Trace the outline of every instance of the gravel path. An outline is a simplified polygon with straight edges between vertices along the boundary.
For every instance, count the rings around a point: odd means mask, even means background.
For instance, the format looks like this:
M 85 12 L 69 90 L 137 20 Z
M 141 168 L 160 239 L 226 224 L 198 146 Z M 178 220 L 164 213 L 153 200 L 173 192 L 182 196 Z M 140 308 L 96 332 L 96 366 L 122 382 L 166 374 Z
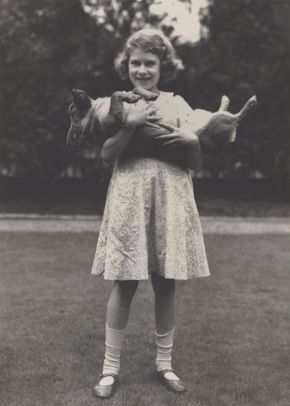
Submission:
M 102 216 L 92 216 L 80 215 L 76 216 L 64 215 L 47 215 L 25 214 L 0 214 L 0 232 L 92 232 L 99 232 Z M 290 234 L 290 217 L 269 217 L 265 218 L 257 217 L 201 217 L 202 226 L 205 234 L 231 234 L 235 235 L 248 234 Z

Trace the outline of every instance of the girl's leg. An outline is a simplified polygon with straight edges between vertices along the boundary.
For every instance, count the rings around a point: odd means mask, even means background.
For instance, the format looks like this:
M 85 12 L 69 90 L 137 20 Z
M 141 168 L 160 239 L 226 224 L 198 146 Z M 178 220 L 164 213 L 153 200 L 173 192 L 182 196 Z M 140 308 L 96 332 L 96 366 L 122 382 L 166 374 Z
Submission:
M 98 385 L 111 385 L 114 380 L 111 375 L 118 375 L 120 367 L 120 356 L 122 344 L 125 334 L 125 330 L 128 322 L 131 302 L 138 286 L 138 281 L 115 281 L 110 295 L 107 307 L 106 328 L 106 348 L 102 374 L 107 376 L 101 379 Z
M 165 334 L 174 329 L 175 303 L 175 279 L 166 279 L 153 272 L 151 275 L 151 281 L 155 296 L 155 317 L 156 329 L 158 334 Z
M 186 389 L 183 384 L 174 372 L 170 372 L 172 369 L 172 355 L 174 332 L 175 300 L 175 279 L 166 279 L 160 276 L 156 273 L 152 273 L 151 279 L 155 297 L 155 304 L 156 342 L 157 354 L 155 363 L 157 371 L 161 373 L 162 381 L 166 383 L 168 388 L 176 392 L 182 392 Z
M 155 330 L 156 338 L 157 355 L 155 363 L 157 371 L 172 369 L 172 363 L 171 365 L 173 344 L 174 326 L 175 304 L 175 280 L 171 279 L 166 279 L 160 276 L 156 273 L 152 273 L 151 279 L 155 297 L 155 314 L 156 332 Z
M 106 322 L 111 328 L 119 330 L 126 328 L 128 322 L 131 302 L 138 286 L 139 281 L 131 280 L 126 281 L 115 281 L 112 289 L 110 295 L 107 306 L 107 313 Z

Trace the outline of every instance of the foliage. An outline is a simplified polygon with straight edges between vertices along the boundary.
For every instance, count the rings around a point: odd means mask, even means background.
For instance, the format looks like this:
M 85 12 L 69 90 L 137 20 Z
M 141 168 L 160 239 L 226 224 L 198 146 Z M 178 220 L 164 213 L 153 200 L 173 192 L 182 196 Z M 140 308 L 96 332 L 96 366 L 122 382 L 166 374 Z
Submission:
M 227 94 L 231 100 L 230 110 L 236 112 L 252 94 L 257 94 L 261 106 L 240 126 L 238 141 L 219 154 L 206 156 L 203 173 L 212 176 L 232 176 L 245 177 L 260 174 L 285 182 L 290 181 L 290 118 L 288 110 L 290 95 L 290 56 L 289 27 L 290 7 L 286 1 L 228 0 L 209 0 L 209 8 L 202 10 L 201 19 L 208 32 L 196 45 L 179 39 L 174 23 L 170 19 L 168 2 L 167 14 L 162 14 L 159 0 L 42 0 L 2 0 L 0 12 L 0 78 L 1 82 L 0 103 L 1 108 L 0 139 L 0 169 L 2 173 L 35 178 L 56 178 L 68 172 L 67 168 L 72 167 L 73 176 L 87 176 L 98 171 L 99 177 L 106 172 L 99 158 L 99 152 L 93 145 L 76 152 L 67 150 L 65 143 L 66 132 L 69 126 L 67 109 L 70 99 L 70 90 L 74 87 L 84 88 L 92 97 L 108 95 L 115 89 L 128 86 L 120 82 L 113 71 L 113 59 L 121 44 L 130 32 L 147 24 L 158 26 L 172 37 L 186 69 L 170 88 L 183 96 L 192 106 L 215 110 L 222 94 Z M 180 0 L 180 4 L 188 6 L 190 2 Z
M 196 48 L 186 55 L 187 72 L 184 81 L 190 85 L 184 87 L 186 96 L 193 104 L 214 109 L 218 106 L 220 96 L 227 93 L 232 103 L 229 109 L 236 112 L 251 95 L 257 94 L 260 105 L 256 112 L 240 127 L 238 141 L 218 156 L 208 156 L 206 160 L 206 168 L 212 176 L 254 176 L 258 172 L 266 176 L 290 180 L 289 155 L 290 151 L 289 124 L 289 113 L 290 83 L 289 79 L 290 57 L 288 37 L 278 16 L 286 13 L 290 16 L 289 8 L 285 2 L 246 0 L 211 0 L 207 14 L 203 16 L 203 23 L 207 25 L 209 32 L 209 37 L 201 41 Z
M 15 2 L 5 1 L 0 12 L 1 64 L 0 76 L 2 85 L 1 98 L 2 113 L 0 151 L 2 171 L 4 167 L 10 174 L 38 177 L 57 177 L 68 164 L 73 155 L 65 146 L 66 131 L 69 125 L 67 111 L 71 87 L 81 87 L 87 89 L 93 87 L 98 88 L 100 94 L 110 91 L 110 70 L 104 69 L 111 57 L 109 47 L 105 50 L 103 44 L 108 41 L 108 34 L 99 29 L 91 18 L 85 14 L 78 0 L 65 0 L 61 2 L 54 0 L 44 0 L 40 2 L 35 0 L 19 0 Z M 82 160 L 81 152 L 78 159 Z M 90 89 L 90 95 L 95 93 Z
M 97 24 L 105 30 L 110 32 L 118 38 L 126 38 L 130 33 L 146 27 L 153 27 L 162 29 L 169 38 L 179 44 L 193 44 L 198 36 L 198 24 L 195 24 L 196 13 L 195 12 L 200 7 L 197 3 L 190 0 L 93 0 L 81 0 L 85 11 L 95 19 Z

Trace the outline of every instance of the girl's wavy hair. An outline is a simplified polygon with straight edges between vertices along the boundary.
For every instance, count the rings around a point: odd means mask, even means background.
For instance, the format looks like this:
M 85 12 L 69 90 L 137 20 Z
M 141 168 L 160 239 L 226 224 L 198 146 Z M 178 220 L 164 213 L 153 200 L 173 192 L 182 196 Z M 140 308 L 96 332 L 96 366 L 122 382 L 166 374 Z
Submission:
M 173 80 L 179 70 L 183 69 L 182 61 L 178 58 L 172 45 L 168 38 L 160 31 L 156 29 L 143 29 L 132 34 L 128 39 L 123 49 L 117 57 L 115 61 L 115 68 L 122 79 L 128 79 L 128 65 L 130 56 L 133 49 L 137 48 L 141 49 L 145 52 L 150 52 L 158 56 L 160 60 L 160 83 L 166 83 Z

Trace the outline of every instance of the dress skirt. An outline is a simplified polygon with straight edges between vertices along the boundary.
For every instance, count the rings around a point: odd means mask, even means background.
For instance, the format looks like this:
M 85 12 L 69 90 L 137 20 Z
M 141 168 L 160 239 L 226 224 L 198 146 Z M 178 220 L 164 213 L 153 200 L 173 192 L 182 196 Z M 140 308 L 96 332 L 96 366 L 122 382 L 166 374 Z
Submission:
M 127 160 L 116 160 L 108 190 L 104 212 L 91 273 L 97 275 L 103 274 L 105 280 L 146 280 L 153 271 L 166 278 L 184 280 L 196 277 L 204 277 L 209 275 L 209 271 L 200 221 L 194 197 L 191 177 L 188 170 L 179 167 L 173 164 L 152 158 L 142 158 L 138 157 Z

